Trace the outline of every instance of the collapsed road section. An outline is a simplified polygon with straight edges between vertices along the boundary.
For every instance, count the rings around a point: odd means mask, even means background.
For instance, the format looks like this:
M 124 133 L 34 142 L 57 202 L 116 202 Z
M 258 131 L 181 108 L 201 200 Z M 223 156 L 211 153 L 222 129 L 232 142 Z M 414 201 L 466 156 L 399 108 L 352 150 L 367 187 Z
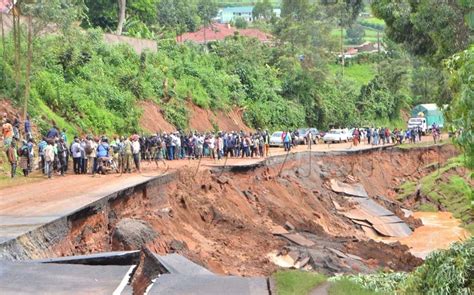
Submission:
M 388 244 L 374 241 L 374 237 L 394 237 L 408 235 L 422 223 L 399 203 L 392 199 L 395 187 L 408 180 L 412 180 L 430 172 L 434 163 L 441 164 L 457 153 L 453 146 L 444 145 L 407 150 L 391 148 L 331 153 L 307 152 L 271 157 L 257 164 L 204 169 L 195 175 L 195 168 L 183 168 L 172 174 L 156 178 L 110 195 L 77 211 L 0 244 L 0 257 L 9 260 L 43 259 L 115 251 L 127 251 L 148 248 L 149 252 L 161 256 L 176 253 L 215 274 L 252 277 L 267 277 L 281 266 L 314 270 L 328 274 L 341 273 L 370 273 L 382 268 L 409 271 L 421 264 L 422 260 L 411 255 L 408 247 L 397 243 Z M 150 275 L 139 286 L 155 286 L 158 281 L 163 287 L 167 284 Z M 207 278 L 206 285 L 212 285 L 213 278 Z M 9 269 L 17 267 L 15 262 L 7 265 Z M 169 285 L 178 282 L 169 276 Z M 125 285 L 133 288 L 133 279 Z M 140 268 L 136 269 L 131 277 L 137 278 L 136 273 Z M 201 288 L 197 282 L 194 288 Z
M 250 278 L 216 275 L 178 254 L 171 254 L 162 256 L 152 253 L 146 248 L 140 251 L 115 252 L 91 255 L 22 262 L 14 262 L 0 261 L 2 294 L 164 294 L 236 294 L 265 295 L 270 293 L 268 281 L 264 278 Z

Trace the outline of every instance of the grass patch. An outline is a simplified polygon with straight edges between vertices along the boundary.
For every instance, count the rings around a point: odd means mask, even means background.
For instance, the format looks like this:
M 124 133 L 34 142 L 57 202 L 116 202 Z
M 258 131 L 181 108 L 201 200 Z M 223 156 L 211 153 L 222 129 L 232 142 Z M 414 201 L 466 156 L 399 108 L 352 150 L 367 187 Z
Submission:
M 399 188 L 399 192 L 397 198 L 397 199 L 402 200 L 403 200 L 415 193 L 417 185 L 415 182 L 411 181 L 405 181 Z
M 400 145 L 398 145 L 399 148 L 404 149 L 408 149 L 424 147 L 435 146 L 441 146 L 445 144 L 447 144 L 450 142 L 445 140 L 440 143 L 434 144 L 435 143 L 431 141 L 418 143 L 404 143 Z M 406 128 L 406 124 L 404 121 L 405 126 L 401 128 L 405 129 Z
M 371 17 L 369 18 L 365 18 L 364 20 L 368 23 L 376 24 L 381 25 L 385 25 L 385 21 L 382 19 L 380 19 L 375 17 Z
M 273 276 L 276 282 L 277 292 L 278 295 L 292 295 L 307 294 L 314 288 L 320 284 L 326 281 L 326 276 L 313 272 L 306 272 L 295 270 L 285 270 L 283 271 L 277 271 Z
M 364 63 L 366 64 L 353 64 L 345 67 L 344 72 L 344 78 L 351 80 L 356 83 L 358 89 L 363 85 L 365 85 L 369 82 L 375 77 L 376 71 L 375 64 L 370 64 Z M 333 64 L 329 67 L 331 72 L 335 75 L 341 72 L 341 66 L 339 65 Z
M 331 283 L 328 294 L 331 295 L 345 295 L 349 294 L 354 295 L 377 295 L 382 293 L 380 293 L 366 289 L 359 285 L 353 282 L 348 279 L 345 278 Z
M 421 194 L 428 197 L 435 202 L 440 204 L 453 214 L 454 217 L 460 219 L 469 231 L 474 230 L 474 214 L 473 191 L 470 181 L 472 173 L 464 168 L 465 159 L 461 156 L 451 159 L 443 166 L 429 174 L 419 180 Z M 415 192 L 417 184 L 413 182 L 406 182 L 399 187 L 400 191 L 397 198 L 403 200 Z M 431 204 L 423 204 L 418 207 L 419 211 L 436 212 L 436 206 Z M 459 171 L 466 171 L 464 175 L 459 175 Z M 459 170 L 460 167 L 465 170 Z M 455 173 L 452 172 L 457 169 Z
M 469 224 L 462 226 L 469 232 L 470 232 L 471 235 L 474 236 L 474 223 Z

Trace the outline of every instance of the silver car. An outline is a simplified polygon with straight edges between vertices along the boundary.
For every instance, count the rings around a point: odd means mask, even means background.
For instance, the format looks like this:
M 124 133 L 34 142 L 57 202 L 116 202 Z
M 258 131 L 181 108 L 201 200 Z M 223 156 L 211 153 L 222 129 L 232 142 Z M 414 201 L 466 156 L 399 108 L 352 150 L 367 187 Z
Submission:
M 283 138 L 282 140 L 283 131 L 278 131 L 276 132 L 275 132 L 271 135 L 269 143 L 270 146 L 276 146 L 278 147 L 283 146 Z

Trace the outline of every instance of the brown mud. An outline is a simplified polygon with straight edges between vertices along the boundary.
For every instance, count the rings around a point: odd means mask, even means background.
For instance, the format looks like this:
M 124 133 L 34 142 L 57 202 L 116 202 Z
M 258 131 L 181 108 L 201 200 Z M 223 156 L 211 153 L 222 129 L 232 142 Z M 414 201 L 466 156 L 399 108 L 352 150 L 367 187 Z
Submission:
M 253 131 L 243 122 L 243 110 L 236 107 L 226 111 L 220 110 L 215 112 L 201 108 L 189 102 L 186 105 L 189 115 L 189 129 L 195 131 L 204 132 L 217 130 L 234 131 L 238 131 L 242 130 L 246 132 Z M 171 132 L 176 131 L 177 128 L 167 121 L 159 105 L 151 101 L 144 101 L 139 104 L 143 112 L 143 113 L 140 119 L 140 127 L 149 132 Z
M 421 264 L 422 260 L 409 253 L 409 248 L 398 243 L 390 244 L 373 241 L 367 237 L 361 227 L 342 215 L 338 214 L 333 201 L 345 206 L 344 196 L 330 190 L 329 179 L 335 179 L 348 182 L 359 182 L 364 185 L 370 197 L 397 214 L 402 215 L 401 205 L 390 198 L 390 192 L 407 178 L 423 176 L 425 165 L 438 161 L 443 163 L 457 151 L 451 145 L 439 147 L 404 150 L 391 148 L 384 151 L 368 151 L 349 154 L 343 153 L 338 154 L 313 155 L 310 162 L 308 154 L 290 160 L 283 165 L 275 164 L 240 172 L 225 172 L 204 170 L 195 175 L 195 170 L 190 168 L 180 169 L 176 180 L 161 186 L 123 198 L 110 201 L 110 208 L 98 210 L 71 221 L 72 229 L 65 240 L 56 244 L 51 251 L 59 256 L 85 254 L 104 251 L 123 250 L 111 241 L 117 223 L 124 218 L 143 219 L 158 233 L 156 239 L 146 244 L 150 249 L 160 254 L 178 252 L 217 273 L 250 276 L 260 276 L 269 275 L 279 267 L 267 256 L 272 252 L 292 254 L 297 260 L 306 262 L 305 266 L 325 273 L 354 272 L 372 272 L 382 268 L 408 271 Z M 281 228 L 286 225 L 290 232 L 299 233 L 310 246 L 302 246 L 274 233 L 276 228 Z M 420 226 L 419 220 L 398 216 L 415 228 Z M 378 196 L 388 196 L 383 201 Z

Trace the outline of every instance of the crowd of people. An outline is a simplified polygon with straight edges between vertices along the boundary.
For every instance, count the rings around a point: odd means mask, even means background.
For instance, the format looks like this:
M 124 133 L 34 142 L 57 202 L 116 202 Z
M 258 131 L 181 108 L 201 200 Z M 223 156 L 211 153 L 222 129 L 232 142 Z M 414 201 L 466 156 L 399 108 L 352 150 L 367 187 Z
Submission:
M 11 177 L 15 177 L 17 168 L 20 168 L 26 178 L 37 166 L 49 179 L 55 174 L 63 176 L 68 172 L 71 161 L 73 174 L 105 174 L 111 171 L 122 173 L 141 172 L 141 161 L 155 162 L 158 168 L 161 165 L 167 167 L 166 161 L 185 159 L 193 160 L 205 157 L 218 161 L 225 157 L 244 158 L 266 157 L 269 155 L 270 135 L 268 131 L 257 130 L 256 132 L 232 131 L 209 132 L 203 133 L 195 132 L 187 133 L 180 131 L 170 133 L 160 132 L 150 136 L 140 136 L 136 134 L 127 137 L 121 136 L 115 136 L 110 140 L 105 136 L 76 136 L 69 142 L 65 130 L 61 130 L 54 125 L 38 143 L 33 138 L 30 120 L 27 116 L 21 131 L 20 115 L 15 116 L 12 121 L 4 114 L 2 120 L 2 133 L 5 152 L 11 165 Z M 373 145 L 408 142 L 413 143 L 421 141 L 422 130 L 418 128 L 405 130 L 382 128 L 355 128 L 352 133 L 353 144 L 357 145 L 364 140 L 368 145 Z M 296 131 L 287 131 L 282 133 L 282 141 L 285 151 L 289 151 L 299 143 L 295 140 L 299 137 Z M 312 138 L 308 138 L 306 142 L 312 143 Z M 433 126 L 433 130 L 439 132 L 439 129 Z
M 352 135 L 353 144 L 356 146 L 364 140 L 365 140 L 367 144 L 375 145 L 396 144 L 409 143 L 414 144 L 422 141 L 423 130 L 420 126 L 416 128 L 411 128 L 404 130 L 396 128 L 392 130 L 388 128 L 355 128 Z M 435 143 L 439 140 L 440 134 L 440 128 L 435 124 L 431 125 L 431 130 Z
M 140 136 L 136 134 L 127 137 L 121 136 L 116 136 L 110 139 L 105 136 L 94 136 L 90 135 L 81 137 L 77 136 L 69 143 L 65 130 L 61 130 L 54 125 L 41 140 L 36 143 L 31 135 L 31 126 L 28 119 L 24 124 L 24 132 L 20 138 L 20 124 L 14 124 L 4 115 L 2 122 L 2 133 L 4 141 L 4 148 L 11 166 L 11 177 L 15 177 L 17 168 L 21 168 L 25 177 L 29 175 L 35 166 L 35 159 L 38 159 L 38 167 L 49 179 L 55 174 L 63 176 L 71 169 L 69 163 L 72 162 L 72 173 L 77 174 L 105 174 L 110 171 L 124 173 L 141 172 L 141 161 L 155 162 L 158 167 L 161 163 L 166 167 L 166 161 L 185 159 L 193 160 L 205 157 L 218 161 L 225 157 L 255 158 L 269 156 L 269 131 L 246 132 L 242 131 L 200 133 L 198 132 L 187 133 L 180 131 L 170 133 L 162 132 L 149 136 Z

